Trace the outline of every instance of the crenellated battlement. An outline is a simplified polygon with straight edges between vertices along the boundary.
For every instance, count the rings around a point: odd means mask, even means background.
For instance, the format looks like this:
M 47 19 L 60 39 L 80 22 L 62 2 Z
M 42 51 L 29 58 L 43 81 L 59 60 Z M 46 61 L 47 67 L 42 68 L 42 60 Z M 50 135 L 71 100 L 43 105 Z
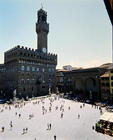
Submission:
M 19 58 L 34 59 L 38 59 L 55 61 L 56 63 L 57 59 L 57 55 L 52 53 L 47 53 L 39 52 L 37 49 L 33 49 L 26 47 L 18 45 L 17 46 L 5 52 L 5 62 L 8 61 L 10 61 L 10 58 L 12 61 L 13 57 L 15 60 L 15 58 Z
M 23 46 L 18 45 L 9 50 L 4 53 L 11 53 L 17 50 L 28 51 L 38 53 L 46 55 L 44 54 L 46 53 L 40 52 L 36 49 L 34 49 L 30 48 Z M 48 56 L 58 56 L 55 54 L 51 53 L 47 53 Z
M 11 53 L 17 50 L 24 50 L 31 51 L 35 52 L 35 49 L 33 49 L 26 47 L 18 45 L 9 50 L 4 53 Z

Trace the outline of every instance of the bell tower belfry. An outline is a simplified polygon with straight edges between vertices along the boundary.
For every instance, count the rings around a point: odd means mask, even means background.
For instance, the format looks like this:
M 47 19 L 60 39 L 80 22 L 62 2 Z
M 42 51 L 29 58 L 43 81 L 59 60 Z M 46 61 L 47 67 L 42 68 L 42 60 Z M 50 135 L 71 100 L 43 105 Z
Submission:
M 37 39 L 37 48 L 39 52 L 47 53 L 48 48 L 47 46 L 48 42 L 47 44 L 48 40 L 48 36 L 47 38 L 49 30 L 49 24 L 47 22 L 47 12 L 45 12 L 42 8 L 38 11 L 37 15 L 38 17 L 36 25 Z

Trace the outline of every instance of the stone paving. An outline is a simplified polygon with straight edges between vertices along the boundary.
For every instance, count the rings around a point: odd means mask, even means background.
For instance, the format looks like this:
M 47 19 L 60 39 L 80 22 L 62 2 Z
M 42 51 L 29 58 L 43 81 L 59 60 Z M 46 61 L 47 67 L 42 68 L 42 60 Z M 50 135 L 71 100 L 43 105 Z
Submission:
M 64 99 L 55 96 L 53 97 L 48 97 L 32 100 L 18 104 L 16 103 L 13 105 L 3 104 L 5 105 L 0 105 L 0 140 L 56 140 L 108 140 L 113 140 L 113 138 L 107 135 L 104 135 L 93 130 L 92 127 L 98 121 L 100 117 L 100 112 L 99 107 L 96 107 L 88 104 L 84 104 L 82 103 Z M 105 110 L 103 107 L 103 112 L 105 112 Z

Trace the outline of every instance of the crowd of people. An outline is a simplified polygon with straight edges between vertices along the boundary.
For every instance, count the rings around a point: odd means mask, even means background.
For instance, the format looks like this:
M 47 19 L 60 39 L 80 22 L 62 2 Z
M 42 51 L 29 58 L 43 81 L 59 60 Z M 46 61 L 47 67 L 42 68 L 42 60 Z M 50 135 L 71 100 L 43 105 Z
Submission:
M 45 114 L 50 113 L 54 110 L 55 111 L 59 111 L 60 113 L 60 114 L 59 118 L 63 119 L 65 115 L 64 116 L 65 108 L 65 100 L 63 100 L 59 101 L 60 99 L 59 96 L 54 95 L 56 96 L 52 97 L 48 97 L 49 101 L 49 106 L 47 107 L 45 103 L 45 101 L 46 97 L 41 97 L 43 98 L 33 100 L 25 101 L 21 100 L 23 101 L 9 105 L 10 104 L 4 104 L 0 106 L 0 113 L 2 113 L 6 110 L 9 110 L 10 111 L 14 109 L 12 108 L 16 108 L 17 109 L 15 113 L 15 117 L 19 118 L 17 119 L 23 118 L 23 115 L 20 110 L 25 107 L 26 107 L 27 104 L 32 104 L 33 106 L 40 105 L 41 107 L 42 116 L 43 115 L 47 115 Z M 29 133 L 29 128 L 25 126 L 21 131 L 21 135 L 25 135 L 25 134 Z M 48 121 L 47 126 L 45 129 L 50 131 L 52 130 L 53 125 L 50 121 L 49 123 Z M 12 131 L 15 124 L 14 122 L 13 124 L 13 120 L 10 120 L 9 125 L 10 131 Z M 1 131 L 0 133 L 5 133 L 5 129 L 8 129 L 6 125 L 5 127 L 5 122 L 3 126 L 2 127 L 0 123 Z M 30 120 L 36 116 L 32 113 L 29 113 L 28 118 L 26 119 Z M 85 107 L 85 103 L 83 103 L 80 105 L 80 109 L 84 108 Z M 102 114 L 102 110 L 99 106 L 99 108 L 96 106 L 95 105 L 95 109 L 100 109 L 100 114 Z M 54 103 L 56 100 L 58 101 L 60 102 L 60 106 L 58 103 L 58 105 L 54 105 Z M 58 136 L 57 137 L 54 131 L 53 138 L 55 140 L 56 140 Z M 77 116 L 78 119 L 82 118 L 81 117 L 80 113 L 78 113 Z M 71 110 L 71 106 L 68 106 L 67 110 L 69 111 Z M 39 138 L 34 138 L 34 140 L 36 140 Z M 94 107 L 93 104 L 92 107 Z M 24 121 L 23 122 L 24 124 Z

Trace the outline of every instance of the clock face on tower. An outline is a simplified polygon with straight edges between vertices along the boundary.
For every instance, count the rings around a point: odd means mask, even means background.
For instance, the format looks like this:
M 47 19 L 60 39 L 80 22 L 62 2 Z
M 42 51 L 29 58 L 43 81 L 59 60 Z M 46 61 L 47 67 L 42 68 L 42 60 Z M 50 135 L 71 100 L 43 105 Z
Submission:
M 46 48 L 42 48 L 42 50 L 45 54 L 47 51 L 47 49 Z

